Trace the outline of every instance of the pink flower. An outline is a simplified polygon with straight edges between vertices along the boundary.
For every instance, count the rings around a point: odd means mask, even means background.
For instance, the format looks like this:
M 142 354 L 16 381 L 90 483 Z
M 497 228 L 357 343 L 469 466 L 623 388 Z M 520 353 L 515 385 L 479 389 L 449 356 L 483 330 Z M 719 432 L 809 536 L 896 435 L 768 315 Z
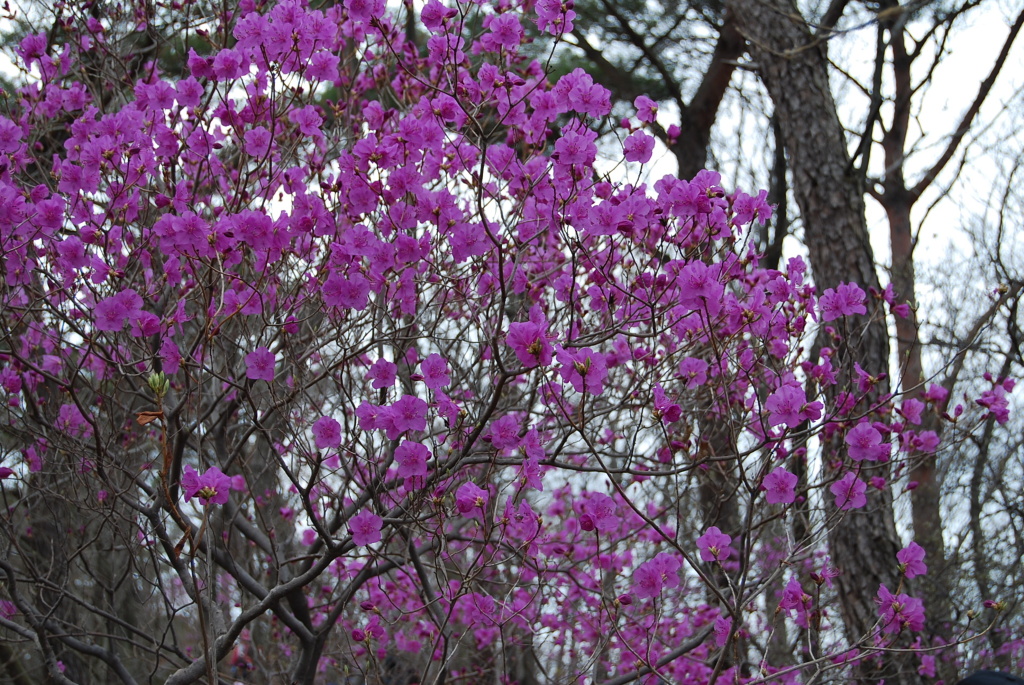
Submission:
M 713 630 L 716 646 L 723 647 L 727 644 L 732 631 L 732 617 L 720 616 L 715 620 Z
M 134 289 L 127 289 L 97 303 L 94 310 L 95 318 L 95 326 L 98 330 L 109 331 L 118 331 L 122 329 L 126 321 L 131 317 L 137 317 L 141 312 L 143 300 Z
M 617 506 L 613 498 L 603 493 L 590 493 L 588 499 L 586 499 L 581 507 L 583 514 L 580 522 L 586 516 L 590 524 L 600 532 L 613 532 L 619 524 L 619 519 Z
M 831 289 L 826 290 L 819 299 L 818 306 L 823 321 L 828 322 L 844 316 L 858 314 L 866 314 L 865 299 L 865 294 L 861 288 L 855 284 L 840 283 L 835 290 Z
M 912 541 L 904 548 L 897 552 L 897 559 L 900 563 L 900 571 L 909 579 L 927 573 L 927 566 L 923 561 L 926 554 L 924 549 L 915 542 Z
M 341 445 L 341 424 L 330 416 L 323 416 L 313 424 L 312 429 L 315 445 L 317 449 L 336 448 Z
M 344 5 L 351 19 L 357 22 L 368 22 L 375 17 L 381 17 L 385 9 L 385 3 L 381 0 L 345 0 Z
M 830 491 L 835 497 L 835 506 L 841 510 L 858 509 L 866 505 L 867 501 L 866 494 L 867 485 L 852 472 L 847 472 L 842 479 L 832 484 Z
M 387 415 L 386 408 L 364 401 L 355 411 L 356 416 L 359 420 L 359 425 L 360 429 L 366 431 L 385 428 Z
M 245 71 L 247 66 L 244 62 L 244 58 L 241 52 L 237 50 L 229 48 L 224 48 L 213 58 L 213 71 L 217 79 L 222 81 L 235 79 L 242 75 Z
M 765 402 L 765 408 L 769 413 L 769 426 L 774 427 L 781 424 L 794 428 L 804 421 L 820 419 L 823 404 L 819 402 L 808 403 L 804 390 L 800 386 L 788 383 L 779 387 Z
M 381 541 L 382 538 L 381 531 L 383 523 L 383 519 L 367 510 L 362 510 L 348 521 L 349 531 L 352 536 L 353 543 L 358 546 L 366 546 Z
M 926 401 L 937 403 L 941 403 L 945 401 L 949 394 L 947 390 L 941 386 L 936 384 L 931 384 L 926 391 L 921 397 Z
M 446 360 L 438 354 L 435 353 L 430 355 L 421 362 L 420 366 L 424 383 L 429 389 L 434 390 L 450 385 L 451 381 L 449 368 Z
M 406 440 L 395 449 L 395 461 L 399 464 L 398 475 L 403 478 L 425 477 L 428 472 L 427 463 L 431 456 L 430 450 L 422 443 Z
M 780 467 L 775 469 L 765 477 L 761 488 L 766 491 L 766 500 L 769 504 L 784 503 L 791 503 L 795 501 L 795 490 L 798 480 L 797 476 Z
M 658 596 L 664 588 L 672 589 L 679 586 L 678 571 L 682 565 L 675 556 L 661 552 L 653 559 L 643 564 L 634 572 L 632 580 L 635 593 L 639 599 Z
M 560 347 L 556 355 L 557 359 L 562 365 L 559 369 L 559 373 L 563 380 L 571 384 L 578 393 L 589 393 L 598 395 L 603 392 L 603 383 L 608 374 L 604 355 L 587 348 L 571 351 Z
M 924 403 L 916 399 L 911 398 L 904 400 L 900 408 L 900 412 L 908 423 L 917 425 L 921 423 Z
M 631 162 L 637 162 L 644 164 L 650 161 L 655 145 L 655 139 L 651 136 L 641 131 L 636 131 L 626 138 L 624 145 L 624 156 L 626 161 Z
M 410 395 L 404 395 L 394 404 L 385 408 L 381 408 L 380 423 L 379 427 L 383 427 L 389 440 L 397 439 L 405 431 L 422 431 L 426 429 L 426 416 L 428 405 L 423 399 Z
M 894 596 L 883 583 L 879 588 L 876 601 L 879 605 L 879 613 L 881 620 L 883 634 L 897 633 L 906 628 L 912 631 L 918 631 L 923 630 L 925 623 L 924 606 L 920 599 L 914 598 L 902 593 Z
M 913 446 L 917 449 L 923 452 L 935 452 L 940 444 L 940 440 L 937 434 L 933 431 L 924 431 L 913 437 Z
M 509 331 L 506 337 L 506 342 L 516 355 L 520 362 L 524 367 L 546 366 L 552 363 L 552 348 L 550 343 L 547 339 L 544 327 L 531 321 L 525 322 L 513 322 L 509 327 Z
M 252 129 L 245 132 L 244 137 L 245 144 L 244 149 L 247 154 L 254 157 L 264 157 L 269 151 L 272 144 L 272 137 L 270 131 L 264 127 L 257 126 Z
M 717 526 L 710 526 L 704 534 L 697 539 L 697 546 L 702 560 L 707 561 L 721 561 L 727 558 L 736 551 L 729 546 L 732 540 L 731 536 L 724 534 Z
M 668 400 L 661 384 L 657 384 L 654 389 L 653 393 L 654 397 L 654 406 L 656 418 L 660 417 L 663 422 L 667 424 L 677 421 L 681 418 L 682 411 L 679 405 Z
M 315 137 L 322 137 L 322 132 L 319 127 L 323 122 L 323 118 L 319 115 L 314 107 L 309 104 L 300 109 L 292 110 L 289 115 L 290 120 L 295 123 L 301 133 L 306 136 Z
M 489 435 L 492 445 L 499 450 L 513 450 L 520 444 L 519 431 L 519 421 L 513 414 L 507 414 L 493 422 L 490 427 Z
M 813 606 L 812 597 L 806 593 L 796 577 L 790 579 L 786 587 L 783 591 L 779 606 L 780 609 L 786 612 L 787 616 L 791 616 L 794 608 L 797 612 L 796 622 L 801 627 L 807 627 L 807 614 Z
M 689 357 L 682 360 L 680 364 L 679 371 L 680 376 L 687 380 L 687 388 L 692 389 L 701 386 L 707 382 L 707 376 L 708 362 L 698 358 Z
M 748 224 L 756 218 L 761 226 L 765 225 L 772 215 L 772 207 L 767 201 L 767 190 L 761 189 L 757 196 L 751 196 L 741 192 L 737 192 L 733 204 L 733 208 L 736 214 L 734 221 L 738 225 Z M 783 287 L 781 283 L 776 286 L 788 290 L 788 285 Z M 788 295 L 782 299 L 788 299 Z
M 586 165 L 592 164 L 596 157 L 596 146 L 594 142 L 595 136 L 568 130 L 555 142 L 553 158 L 560 164 L 566 166 L 575 164 Z
M 876 461 L 888 454 L 888 444 L 882 444 L 882 434 L 868 422 L 863 422 L 858 424 L 846 434 L 845 441 L 849 448 L 848 452 L 851 459 L 858 461 L 868 460 Z
M 395 384 L 397 371 L 397 365 L 384 359 L 378 359 L 371 367 L 366 376 L 367 379 L 373 380 L 372 387 L 376 389 L 391 387 Z
M 224 505 L 228 500 L 231 486 L 231 479 L 227 476 L 216 466 L 210 468 L 200 476 L 191 465 L 186 465 L 181 476 L 181 485 L 184 492 L 185 501 L 190 501 L 192 497 L 197 497 L 204 506 L 211 503 Z
M 989 410 L 991 414 L 999 424 L 1005 424 L 1009 418 L 1008 400 L 1005 391 L 1002 386 L 997 385 L 992 389 L 984 392 L 980 398 L 976 401 L 979 405 Z
M 503 47 L 508 50 L 515 50 L 523 39 L 524 31 L 517 16 L 513 13 L 507 12 L 493 17 L 489 27 L 491 32 L 488 36 L 493 44 L 493 48 Z
M 338 273 L 331 273 L 322 286 L 321 293 L 324 303 L 330 306 L 357 310 L 361 311 L 365 309 L 368 303 L 369 287 L 369 280 L 357 273 L 348 278 Z
M 652 123 L 656 120 L 656 116 L 658 111 L 658 104 L 650 98 L 644 95 L 641 95 L 636 97 L 633 103 L 637 110 L 637 117 L 641 122 L 648 123 Z
M 576 12 L 569 8 L 573 4 L 558 0 L 538 0 L 536 5 L 537 15 L 537 25 L 540 31 L 545 31 L 556 36 L 574 30 L 572 21 L 576 16 Z
M 936 663 L 935 656 L 930 654 L 920 654 L 920 661 L 921 663 L 918 669 L 919 675 L 931 678 L 936 677 Z
M 459 512 L 464 515 L 471 515 L 476 516 L 483 510 L 487 503 L 489 493 L 468 480 L 456 491 L 456 506 Z
M 247 365 L 247 378 L 254 380 L 264 380 L 268 382 L 273 382 L 275 373 L 276 357 L 267 347 L 262 346 L 251 352 L 244 358 Z
M 458 10 L 454 8 L 448 8 L 439 0 L 430 0 L 424 7 L 421 13 L 421 20 L 426 28 L 430 31 L 436 33 L 443 25 L 446 20 L 452 18 L 458 14 Z

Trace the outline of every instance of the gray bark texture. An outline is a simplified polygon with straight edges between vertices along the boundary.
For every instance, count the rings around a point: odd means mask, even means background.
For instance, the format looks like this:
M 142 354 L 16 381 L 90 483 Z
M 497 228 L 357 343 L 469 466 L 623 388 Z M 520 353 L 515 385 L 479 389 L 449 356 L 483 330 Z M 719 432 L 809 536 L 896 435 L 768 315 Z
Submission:
M 727 0 L 726 5 L 736 16 L 758 72 L 774 104 L 792 172 L 794 194 L 800 209 L 813 277 L 819 293 L 842 282 L 856 282 L 865 289 L 879 286 L 865 221 L 863 190 L 851 164 L 844 134 L 829 85 L 826 41 L 812 33 L 798 8 L 789 0 Z M 870 489 L 866 508 L 848 512 L 828 537 L 834 562 L 842 572 L 836 580 L 842 618 L 849 641 L 855 645 L 871 634 L 879 615 L 874 599 L 881 583 L 893 591 L 900 585 L 895 555 L 900 546 L 893 515 L 891 491 Z M 864 369 L 874 376 L 888 369 L 889 341 L 883 317 L 848 321 L 841 328 L 845 339 L 832 361 L 842 370 L 844 381 L 851 374 L 853 351 Z M 863 682 L 917 683 L 916 662 L 891 653 L 877 663 L 863 662 L 856 677 Z

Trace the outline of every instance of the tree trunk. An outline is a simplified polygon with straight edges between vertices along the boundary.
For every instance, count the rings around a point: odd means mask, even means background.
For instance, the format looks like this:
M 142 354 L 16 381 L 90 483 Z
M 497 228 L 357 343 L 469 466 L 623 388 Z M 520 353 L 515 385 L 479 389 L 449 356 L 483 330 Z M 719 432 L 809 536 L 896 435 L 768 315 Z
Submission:
M 726 4 L 738 18 L 760 76 L 772 98 L 792 170 L 794 194 L 801 211 L 811 267 L 819 292 L 843 282 L 854 281 L 865 287 L 879 287 L 866 227 L 862 186 L 853 171 L 828 79 L 826 43 L 813 36 L 795 4 L 787 0 L 729 0 Z M 873 600 L 881 583 L 894 590 L 899 583 L 895 555 L 900 547 L 893 517 L 891 492 L 887 489 L 871 491 L 866 508 L 850 512 L 828 535 L 833 559 L 843 573 L 837 580 L 841 612 L 848 640 L 853 644 L 870 635 L 879 614 Z M 844 371 L 852 365 L 850 343 L 857 345 L 857 357 L 866 371 L 875 377 L 888 369 L 889 341 L 883 318 L 846 320 L 846 341 L 835 360 Z M 900 683 L 920 682 L 915 665 L 907 656 L 890 655 L 879 669 L 864 663 L 858 676 L 861 681 Z

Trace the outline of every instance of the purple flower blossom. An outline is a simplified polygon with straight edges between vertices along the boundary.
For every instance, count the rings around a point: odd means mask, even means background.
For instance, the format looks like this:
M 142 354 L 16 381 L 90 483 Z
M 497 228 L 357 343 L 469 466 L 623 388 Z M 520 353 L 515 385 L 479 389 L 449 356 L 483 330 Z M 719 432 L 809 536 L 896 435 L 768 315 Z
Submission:
M 424 384 L 433 391 L 451 384 L 450 372 L 447 361 L 438 354 L 435 353 L 430 355 L 421 362 L 420 366 Z
M 727 616 L 720 616 L 715 620 L 713 630 L 716 646 L 720 648 L 727 644 L 732 632 L 732 618 Z
M 947 390 L 938 384 L 931 384 L 921 397 L 926 401 L 939 404 L 945 401 L 949 394 Z
M 796 497 L 795 490 L 798 480 L 797 476 L 780 467 L 775 469 L 765 477 L 761 488 L 766 491 L 766 501 L 770 504 L 782 503 L 786 504 L 794 502 Z
M 648 123 L 652 123 L 656 120 L 656 116 L 658 111 L 658 104 L 650 98 L 644 95 L 638 95 L 635 99 L 633 103 L 637 110 L 637 117 L 641 122 Z
M 581 393 L 585 392 L 598 395 L 603 392 L 603 383 L 608 374 L 604 355 L 589 348 L 585 348 L 572 351 L 559 347 L 555 358 L 563 365 L 559 368 L 559 373 L 562 379 L 572 385 L 576 392 Z
M 373 381 L 372 386 L 375 389 L 379 389 L 391 387 L 395 384 L 397 373 L 397 365 L 384 359 L 378 359 L 371 367 L 365 378 Z
M 460 486 L 456 492 L 456 507 L 461 514 L 469 516 L 477 516 L 486 506 L 488 499 L 488 492 L 479 487 L 471 481 L 467 481 Z
M 765 402 L 765 407 L 769 413 L 769 426 L 774 427 L 781 424 L 794 428 L 804 421 L 820 419 L 823 406 L 821 402 L 808 403 L 803 389 L 797 385 L 787 383 L 778 388 Z
M 857 284 L 840 283 L 835 290 L 827 289 L 819 299 L 818 306 L 823 321 L 828 322 L 844 316 L 859 314 L 866 314 L 865 299 L 865 293 Z
M 812 597 L 806 593 L 796 577 L 790 579 L 787 585 L 783 590 L 782 597 L 779 604 L 779 608 L 786 612 L 787 616 L 791 616 L 792 610 L 797 609 L 797 623 L 802 627 L 806 627 L 806 615 L 812 605 Z
M 290 113 L 289 117 L 303 135 L 313 137 L 323 137 L 319 126 L 323 123 L 323 119 L 312 105 L 307 105 L 302 108 L 294 110 Z
M 678 573 L 682 563 L 674 556 L 666 553 L 660 553 L 653 559 L 639 566 L 633 574 L 632 583 L 635 594 L 640 599 L 658 596 L 664 588 L 676 588 L 680 584 Z
M 736 551 L 729 546 L 732 540 L 731 536 L 724 534 L 717 526 L 710 526 L 704 534 L 697 539 L 697 546 L 702 560 L 707 561 L 721 561 L 726 559 Z
M 273 382 L 275 374 L 276 359 L 276 355 L 265 346 L 261 346 L 252 351 L 244 358 L 247 365 L 247 378 L 254 380 L 264 380 L 268 382 Z
M 88 437 L 92 435 L 93 429 L 91 424 L 87 420 L 76 404 L 66 403 L 59 408 L 58 415 L 54 423 L 54 427 L 63 432 L 69 435 L 77 437 Z
M 454 17 L 458 14 L 458 10 L 454 8 L 448 8 L 439 0 L 429 0 L 421 12 L 421 20 L 426 28 L 433 33 L 437 32 L 442 28 L 443 24 L 446 20 Z
M 998 385 L 990 390 L 985 391 L 982 395 L 976 402 L 981 406 L 987 409 L 999 424 L 1005 424 L 1009 418 L 1008 400 L 1005 391 L 1002 386 Z
M 513 50 L 518 48 L 523 37 L 524 31 L 520 22 L 515 13 L 508 12 L 498 15 L 493 15 L 489 22 L 490 34 L 486 35 L 489 49 L 504 48 L 508 50 Z
M 923 561 L 926 554 L 924 549 L 915 542 L 912 541 L 904 548 L 897 552 L 897 559 L 900 563 L 901 572 L 909 579 L 922 575 L 927 574 L 927 566 Z
M 270 131 L 263 126 L 257 126 L 245 132 L 244 137 L 245 144 L 244 149 L 247 154 L 254 157 L 263 157 L 270 151 L 272 144 L 272 137 Z
M 519 431 L 519 421 L 514 414 L 506 414 L 495 421 L 490 425 L 489 435 L 492 445 L 499 450 L 513 450 L 520 444 Z
M 382 538 L 381 531 L 383 523 L 383 519 L 370 511 L 366 510 L 362 510 L 349 520 L 348 525 L 349 531 L 352 536 L 353 543 L 358 546 L 366 546 L 381 541 Z
M 866 494 L 867 485 L 852 472 L 847 472 L 841 479 L 830 486 L 830 491 L 835 497 L 835 506 L 841 510 L 858 509 L 866 505 L 867 501 Z
M 687 388 L 692 389 L 701 386 L 707 382 L 707 375 L 708 363 L 700 358 L 689 357 L 682 360 L 680 364 L 679 371 L 680 376 L 687 380 Z
M 327 449 L 340 447 L 341 443 L 341 424 L 330 416 L 322 416 L 313 424 L 312 429 L 315 445 L 318 450 L 323 449 Z
M 356 310 L 361 311 L 365 309 L 368 303 L 369 287 L 369 280 L 357 273 L 347 278 L 339 273 L 331 273 L 322 286 L 321 293 L 324 303 L 330 306 Z
M 655 139 L 651 136 L 641 131 L 636 131 L 627 137 L 624 143 L 624 156 L 626 161 L 631 162 L 637 162 L 644 164 L 650 161 L 655 145 Z
M 228 501 L 231 487 L 231 479 L 227 476 L 216 466 L 212 467 L 200 476 L 191 465 L 186 465 L 183 470 L 181 478 L 181 484 L 184 494 L 185 501 L 190 501 L 192 497 L 198 497 L 201 504 L 206 505 L 210 503 L 223 505 Z
M 596 137 L 573 131 L 568 131 L 555 142 L 555 151 L 553 157 L 561 165 L 589 165 L 593 163 L 596 157 L 596 146 L 594 141 Z
M 661 384 L 657 384 L 653 391 L 655 416 L 667 424 L 677 421 L 681 418 L 682 411 L 679 405 L 668 400 Z
M 879 605 L 879 613 L 882 625 L 882 632 L 888 634 L 897 633 L 905 628 L 911 631 L 918 631 L 923 630 L 925 623 L 924 607 L 922 601 L 902 593 L 894 596 L 884 584 L 879 586 L 876 601 Z
M 583 503 L 581 508 L 583 512 L 582 520 L 584 515 L 594 528 L 603 533 L 612 532 L 616 529 L 619 523 L 618 508 L 613 498 L 603 493 L 590 493 L 588 497 Z
M 245 71 L 247 67 L 242 53 L 237 50 L 230 48 L 224 48 L 213 59 L 213 72 L 218 80 L 224 81 L 236 79 Z
M 368 22 L 375 17 L 381 17 L 385 9 L 385 4 L 383 0 L 344 0 L 344 5 L 351 19 L 357 22 Z
M 395 461 L 399 464 L 398 475 L 403 478 L 413 478 L 426 476 L 428 472 L 427 463 L 432 456 L 429 449 L 421 443 L 406 440 L 395 449 Z
M 107 331 L 120 331 L 129 317 L 137 316 L 143 304 L 142 299 L 134 289 L 127 289 L 111 297 L 100 301 L 96 304 L 94 312 L 95 316 L 95 326 L 98 330 Z
M 878 461 L 888 454 L 889 444 L 882 444 L 882 434 L 868 422 L 861 422 L 848 432 L 845 438 L 845 442 L 849 447 L 848 451 L 850 458 L 856 461 Z
M 547 339 L 545 327 L 531 321 L 524 322 L 513 322 L 509 327 L 509 331 L 506 337 L 506 344 L 510 346 L 522 365 L 526 367 L 546 366 L 552 363 L 552 348 L 550 343 Z
M 738 191 L 734 199 L 733 208 L 736 214 L 734 221 L 737 225 L 746 225 L 756 218 L 761 227 L 765 225 L 772 215 L 772 207 L 767 201 L 767 190 L 761 189 L 756 197 Z
M 547 32 L 555 36 L 572 31 L 574 26 L 572 21 L 576 16 L 575 10 L 569 9 L 572 5 L 561 0 L 538 0 L 535 7 L 537 14 L 537 23 L 539 30 Z
M 397 439 L 403 433 L 407 431 L 422 431 L 426 429 L 426 416 L 428 405 L 423 399 L 410 395 L 404 395 L 394 404 L 381 410 L 380 420 L 389 440 Z
M 922 413 L 925 407 L 924 403 L 916 399 L 911 398 L 904 400 L 900 408 L 900 412 L 908 423 L 917 425 L 921 423 L 922 417 Z

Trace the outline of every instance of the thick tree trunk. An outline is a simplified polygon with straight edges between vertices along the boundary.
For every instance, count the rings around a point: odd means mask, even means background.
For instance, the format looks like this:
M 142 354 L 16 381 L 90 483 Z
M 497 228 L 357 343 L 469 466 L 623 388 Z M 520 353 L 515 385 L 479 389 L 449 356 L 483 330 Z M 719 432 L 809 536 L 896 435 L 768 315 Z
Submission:
M 736 61 L 741 57 L 745 48 L 745 41 L 738 29 L 735 16 L 727 10 L 724 15 L 721 29 L 712 57 L 711 62 L 690 102 L 684 105 L 680 100 L 680 135 L 670 149 L 678 161 L 678 177 L 689 180 L 706 167 L 711 133 L 721 104 L 735 70 Z
M 787 0 L 728 0 L 726 5 L 735 13 L 760 75 L 774 103 L 792 172 L 794 193 L 800 209 L 815 283 L 820 291 L 844 281 L 854 281 L 865 287 L 879 287 L 865 222 L 863 190 L 851 166 L 845 139 L 828 81 L 826 43 L 813 36 L 795 4 Z M 853 644 L 870 635 L 879 615 L 873 600 L 881 583 L 894 590 L 899 584 L 895 555 L 900 547 L 893 517 L 891 491 L 872 489 L 866 508 L 850 512 L 828 537 L 833 557 L 843 574 L 837 579 L 841 612 L 848 640 Z M 857 360 L 873 376 L 888 369 L 889 341 L 883 319 L 851 321 L 838 360 L 844 370 L 852 366 L 851 346 L 856 348 Z M 911 660 L 893 654 L 878 671 L 865 664 L 858 678 L 874 682 L 883 677 L 890 683 L 920 682 Z

